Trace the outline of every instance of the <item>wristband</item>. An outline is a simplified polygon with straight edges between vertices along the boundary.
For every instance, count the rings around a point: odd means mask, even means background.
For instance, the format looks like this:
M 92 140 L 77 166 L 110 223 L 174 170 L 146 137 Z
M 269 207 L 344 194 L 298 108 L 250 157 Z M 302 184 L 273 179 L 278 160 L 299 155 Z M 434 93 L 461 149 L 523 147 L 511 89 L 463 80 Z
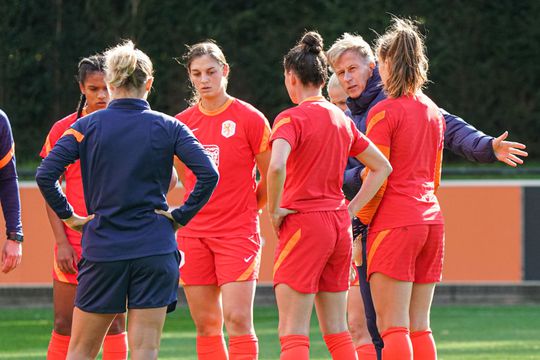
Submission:
M 7 239 L 10 240 L 15 241 L 21 243 L 23 242 L 24 238 L 25 237 L 21 234 L 14 232 L 8 232 L 7 235 Z

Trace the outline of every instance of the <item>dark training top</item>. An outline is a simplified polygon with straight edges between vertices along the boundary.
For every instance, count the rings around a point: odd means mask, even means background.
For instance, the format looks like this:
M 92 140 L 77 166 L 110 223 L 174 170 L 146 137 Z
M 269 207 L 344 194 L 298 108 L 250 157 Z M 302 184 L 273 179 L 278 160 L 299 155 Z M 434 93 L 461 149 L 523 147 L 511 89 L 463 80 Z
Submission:
M 16 165 L 14 152 L 15 146 L 9 121 L 7 115 L 0 109 L 0 201 L 6 224 L 6 230 L 7 234 L 22 236 L 21 212 L 18 185 L 18 179 L 16 171 Z
M 38 168 L 36 180 L 47 202 L 61 219 L 68 219 L 74 213 L 57 181 L 67 165 L 80 158 L 83 185 L 88 213 L 96 216 L 84 228 L 82 240 L 82 256 L 91 261 L 116 261 L 170 253 L 176 250 L 177 246 L 172 222 L 165 217 L 155 213 L 154 209 L 168 210 L 166 198 L 172 171 L 174 154 L 197 176 L 197 184 L 184 204 L 171 213 L 176 221 L 184 226 L 208 201 L 219 179 L 216 167 L 201 145 L 188 128 L 173 117 L 151 110 L 147 102 L 141 99 L 118 99 L 110 102 L 107 109 L 97 111 L 78 120 L 64 134 Z

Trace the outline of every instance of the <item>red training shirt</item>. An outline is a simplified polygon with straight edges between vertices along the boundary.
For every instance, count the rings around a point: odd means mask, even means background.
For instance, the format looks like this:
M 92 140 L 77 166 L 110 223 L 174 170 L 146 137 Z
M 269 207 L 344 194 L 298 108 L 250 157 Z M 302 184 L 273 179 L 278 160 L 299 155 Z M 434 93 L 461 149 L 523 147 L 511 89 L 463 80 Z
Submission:
M 370 110 L 367 121 L 367 135 L 388 157 L 393 169 L 387 180 L 386 189 L 376 213 L 370 226 L 370 230 L 376 231 L 417 224 L 440 224 L 444 222 L 438 201 L 435 193 L 440 182 L 440 176 L 445 126 L 445 122 L 436 104 L 421 92 L 413 96 L 403 96 L 396 99 L 387 99 L 379 103 Z
M 348 156 L 356 156 L 365 150 L 369 144 L 369 140 L 358 131 L 351 119 L 346 116 L 340 109 L 323 98 L 318 96 L 308 98 L 295 107 L 285 110 L 276 117 L 273 127 L 271 141 L 281 138 L 287 141 L 290 145 L 292 150 L 287 162 L 285 181 L 281 207 L 303 212 L 340 210 L 347 208 L 342 190 L 343 176 Z
M 87 211 L 84 196 L 81 172 L 80 161 L 78 160 L 67 167 L 63 177 L 65 180 L 65 194 L 69 202 L 73 207 L 75 213 L 81 216 L 87 216 Z M 72 113 L 55 123 L 50 130 L 40 153 L 41 158 L 46 157 L 60 138 L 71 126 L 77 119 L 77 113 Z M 80 246 L 81 234 L 71 229 L 64 224 L 64 230 L 71 244 L 75 244 Z M 82 116 L 88 115 L 84 110 Z
M 238 99 L 231 98 L 222 107 L 211 112 L 204 110 L 199 104 L 195 105 L 176 115 L 176 118 L 188 126 L 210 155 L 216 164 L 220 174 L 220 180 L 210 200 L 190 222 L 178 232 L 179 236 L 196 237 L 218 237 L 236 235 L 250 235 L 259 232 L 259 224 L 256 194 L 256 169 L 255 156 L 268 150 L 268 142 L 270 134 L 270 128 L 267 120 L 263 114 L 251 105 Z M 193 189 L 196 179 L 192 172 L 186 168 L 186 198 Z

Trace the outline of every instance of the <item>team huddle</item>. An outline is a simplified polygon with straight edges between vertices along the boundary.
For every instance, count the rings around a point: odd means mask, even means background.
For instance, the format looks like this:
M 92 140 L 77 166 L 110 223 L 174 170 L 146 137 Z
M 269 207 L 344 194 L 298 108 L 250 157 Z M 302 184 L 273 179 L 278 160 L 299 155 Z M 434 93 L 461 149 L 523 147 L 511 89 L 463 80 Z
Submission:
M 166 312 L 174 311 L 179 283 L 183 286 L 195 328 L 198 360 L 257 360 L 260 352 L 253 322 L 253 306 L 262 250 L 259 223 L 260 208 L 267 207 L 278 242 L 274 257 L 273 280 L 279 315 L 280 359 L 308 360 L 310 318 L 314 304 L 320 328 L 332 359 L 437 359 L 436 347 L 428 319 L 436 283 L 441 281 L 444 241 L 444 220 L 435 194 L 439 185 L 444 147 L 478 163 L 501 161 L 513 166 L 522 163 L 524 145 L 506 141 L 507 132 L 497 138 L 488 136 L 440 108 L 422 92 L 428 68 L 423 39 L 412 22 L 395 18 L 391 27 L 377 40 L 375 51 L 359 36 L 345 33 L 325 52 L 322 37 L 316 32 L 307 32 L 283 58 L 284 83 L 293 106 L 281 112 L 271 124 L 257 108 L 226 93 L 230 68 L 220 47 L 213 40 L 190 45 L 183 59 L 194 93 L 191 106 L 174 117 L 152 110 L 146 100 L 154 79 L 151 59 L 129 41 L 80 62 L 78 72 L 81 100 L 76 112 L 55 123 L 44 142 L 36 180 L 47 203 L 47 211 L 56 241 L 53 273 L 54 325 L 46 359 L 94 359 L 102 347 L 104 360 L 127 359 L 128 347 L 131 359 L 157 359 Z M 186 191 L 183 206 L 170 209 L 165 197 L 180 179 Z M 325 85 L 331 101 L 322 96 Z M 58 181 L 65 181 L 65 195 Z M 224 325 L 230 342 L 225 343 Z

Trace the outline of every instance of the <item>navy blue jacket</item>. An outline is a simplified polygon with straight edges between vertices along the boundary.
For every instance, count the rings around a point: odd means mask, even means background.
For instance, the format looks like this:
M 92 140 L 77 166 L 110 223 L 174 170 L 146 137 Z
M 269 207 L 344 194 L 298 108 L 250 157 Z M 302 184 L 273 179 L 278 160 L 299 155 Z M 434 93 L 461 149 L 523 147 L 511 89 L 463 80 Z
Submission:
M 492 146 L 493 137 L 486 135 L 469 124 L 462 119 L 445 111 L 444 109 L 440 109 L 444 117 L 446 124 L 446 130 L 444 136 L 445 147 L 455 153 L 471 161 L 485 163 L 495 162 L 496 158 Z M 382 87 L 382 82 L 378 71 L 378 67 L 376 67 L 366 85 L 366 87 L 360 96 L 354 99 L 347 97 L 347 105 L 348 109 L 347 113 L 353 120 L 358 129 L 364 133 L 366 132 L 366 122 L 368 113 L 370 109 L 382 100 L 387 99 Z M 344 175 L 343 190 L 347 199 L 352 199 L 360 189 L 361 185 L 360 173 L 364 166 L 359 161 L 354 158 L 349 158 L 348 164 Z
M 187 127 L 173 117 L 151 110 L 147 102 L 140 99 L 119 99 L 111 101 L 107 109 L 95 112 L 78 120 L 58 141 L 50 153 L 42 162 L 37 171 L 36 180 L 47 202 L 61 219 L 69 218 L 73 212 L 57 181 L 67 165 L 80 158 L 83 186 L 88 214 L 94 214 L 95 218 L 85 225 L 82 238 L 82 256 L 92 261 L 113 261 L 137 258 L 174 252 L 177 247 L 175 235 L 172 224 L 166 217 L 155 213 L 154 209 L 168 210 L 166 196 L 171 176 L 174 155 L 178 156 L 197 177 L 197 184 L 184 204 L 171 213 L 178 223 L 185 225 L 208 201 L 218 181 L 217 168 L 198 141 Z
M 14 151 L 14 142 L 9 121 L 7 115 L 0 109 L 0 201 L 6 224 L 6 231 L 8 235 L 11 234 L 22 236 L 22 231 L 21 214 L 18 181 Z

